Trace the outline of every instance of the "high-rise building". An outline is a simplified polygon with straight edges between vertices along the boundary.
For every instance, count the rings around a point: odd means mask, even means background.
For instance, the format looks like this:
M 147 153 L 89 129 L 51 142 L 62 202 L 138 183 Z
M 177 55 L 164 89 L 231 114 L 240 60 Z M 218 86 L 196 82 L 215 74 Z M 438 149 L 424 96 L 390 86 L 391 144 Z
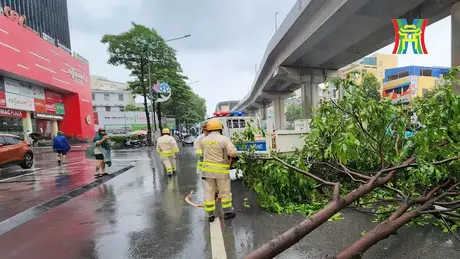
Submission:
M 61 130 L 64 134 L 82 139 L 92 139 L 94 135 L 94 122 L 90 80 L 90 72 L 88 60 L 69 49 L 70 45 L 68 26 L 66 0 L 0 0 L 1 7 L 0 24 L 0 133 L 8 133 L 22 136 L 28 131 L 42 134 L 47 137 L 51 137 Z
M 447 74 L 451 68 L 441 67 L 432 67 L 410 66 L 405 67 L 393 68 L 385 70 L 385 76 L 382 93 L 383 97 L 387 97 L 391 98 L 393 103 L 409 103 L 414 97 L 419 96 L 427 92 L 434 87 L 442 75 Z
M 67 8 L 67 0 L 0 0 L 0 15 L 17 20 L 20 25 L 29 29 L 40 35 L 44 39 L 51 42 L 55 45 L 70 51 L 71 47 L 70 38 L 68 13 Z

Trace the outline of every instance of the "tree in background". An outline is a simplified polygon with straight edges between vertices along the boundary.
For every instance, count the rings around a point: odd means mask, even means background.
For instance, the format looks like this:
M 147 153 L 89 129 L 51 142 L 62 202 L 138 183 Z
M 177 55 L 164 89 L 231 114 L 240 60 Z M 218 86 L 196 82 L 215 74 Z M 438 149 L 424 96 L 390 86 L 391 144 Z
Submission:
M 292 103 L 288 105 L 285 113 L 286 119 L 286 120 L 289 124 L 288 129 L 292 129 L 293 127 L 293 122 L 294 124 L 295 120 L 298 120 L 302 118 L 302 108 L 298 105 L 294 103 Z
M 380 90 L 382 85 L 381 84 L 372 72 L 366 72 L 362 77 L 362 84 L 361 82 L 364 92 L 365 90 L 365 96 L 371 99 L 373 99 L 379 101 L 381 97 L 381 95 Z
M 164 40 L 154 29 L 150 29 L 142 25 L 137 24 L 133 22 L 130 30 L 117 35 L 106 34 L 102 38 L 101 42 L 108 45 L 109 58 L 108 63 L 113 65 L 122 66 L 131 71 L 131 76 L 135 76 L 139 84 L 130 84 L 130 88 L 136 92 L 140 92 L 144 98 L 144 109 L 147 117 L 148 139 L 151 140 L 151 127 L 147 101 L 148 87 L 148 65 L 150 64 L 153 72 L 166 70 L 179 73 L 181 70 L 180 66 L 176 59 L 174 50 L 166 44 Z
M 145 110 L 141 107 L 139 107 L 133 104 L 129 104 L 124 107 L 124 111 L 140 111 Z

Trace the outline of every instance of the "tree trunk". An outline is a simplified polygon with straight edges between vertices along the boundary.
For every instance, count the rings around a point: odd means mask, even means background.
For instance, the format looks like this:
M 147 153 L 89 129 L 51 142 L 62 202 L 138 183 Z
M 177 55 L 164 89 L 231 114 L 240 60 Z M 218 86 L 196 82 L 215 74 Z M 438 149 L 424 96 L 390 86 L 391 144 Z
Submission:
M 144 68 L 143 62 L 141 62 L 141 76 L 140 81 L 143 92 L 144 102 L 144 110 L 146 115 L 147 121 L 147 135 L 148 143 L 151 144 L 152 134 L 150 120 L 149 112 L 148 108 L 147 97 L 146 85 L 145 87 L 144 77 L 145 77 L 143 68 Z
M 367 183 L 354 190 L 338 201 L 329 203 L 326 207 L 309 218 L 303 221 L 277 237 L 266 243 L 261 247 L 247 256 L 246 259 L 259 259 L 272 258 L 276 256 L 298 242 L 304 237 L 321 225 L 334 215 L 360 198 L 366 195 L 378 187 L 387 184 L 392 178 L 394 172 L 388 172 L 388 175 L 376 180 L 371 180 Z M 409 158 L 401 165 L 407 165 L 413 162 L 414 158 Z
M 420 216 L 422 211 L 430 208 L 433 204 L 432 202 L 428 202 L 423 205 L 411 211 L 406 213 L 395 219 L 391 221 L 387 220 L 381 223 L 376 226 L 368 233 L 362 237 L 350 246 L 343 250 L 343 251 L 336 255 L 335 259 L 349 259 L 360 258 L 364 252 L 365 252 L 374 245 L 383 240 L 389 237 L 394 233 L 400 228 L 411 221 L 415 218 Z

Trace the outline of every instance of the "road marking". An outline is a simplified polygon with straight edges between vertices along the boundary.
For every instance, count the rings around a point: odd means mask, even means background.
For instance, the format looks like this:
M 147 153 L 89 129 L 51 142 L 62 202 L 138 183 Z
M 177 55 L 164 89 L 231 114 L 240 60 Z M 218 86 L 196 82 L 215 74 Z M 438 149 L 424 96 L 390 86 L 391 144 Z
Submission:
M 0 181 L 1 182 L 7 182 L 13 179 L 14 179 L 25 176 L 31 175 L 37 173 L 39 173 L 45 171 L 56 169 L 60 168 L 60 166 L 55 166 L 57 167 L 49 168 L 45 169 L 40 171 L 41 170 L 38 170 L 34 172 L 29 173 L 20 175 L 13 177 L 8 178 L 1 180 Z M 85 163 L 88 161 L 80 161 L 78 162 L 67 164 L 67 166 L 78 164 Z
M 211 244 L 212 258 L 215 259 L 227 259 L 223 237 L 220 218 L 216 218 L 218 219 L 211 223 L 210 224 Z

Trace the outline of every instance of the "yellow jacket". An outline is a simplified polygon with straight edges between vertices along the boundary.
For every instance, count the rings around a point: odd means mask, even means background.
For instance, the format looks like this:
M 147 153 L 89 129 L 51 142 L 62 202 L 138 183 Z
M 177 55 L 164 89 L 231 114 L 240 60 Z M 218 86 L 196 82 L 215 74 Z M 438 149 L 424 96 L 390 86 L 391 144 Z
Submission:
M 164 135 L 159 138 L 158 137 L 156 150 L 160 155 L 160 157 L 167 157 L 174 156 L 174 153 L 178 153 L 179 151 L 176 140 L 171 136 L 167 135 Z
M 238 155 L 237 150 L 229 138 L 224 136 L 217 132 L 211 132 L 209 135 L 201 139 L 198 144 L 198 149 L 201 149 L 203 152 L 203 161 L 199 167 L 202 172 L 202 177 L 208 178 L 223 179 L 230 179 L 229 171 L 230 165 L 229 166 L 228 156 L 235 157 Z

